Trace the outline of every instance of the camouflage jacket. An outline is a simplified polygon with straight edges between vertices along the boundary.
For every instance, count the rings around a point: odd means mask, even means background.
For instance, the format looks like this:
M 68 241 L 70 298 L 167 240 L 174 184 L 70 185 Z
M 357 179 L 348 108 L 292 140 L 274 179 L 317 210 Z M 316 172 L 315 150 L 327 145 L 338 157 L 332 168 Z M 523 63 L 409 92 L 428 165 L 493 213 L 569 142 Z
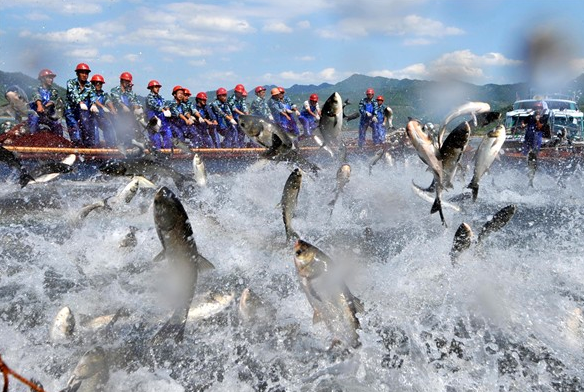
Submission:
M 80 102 L 84 102 L 88 107 L 91 103 L 92 95 L 95 91 L 94 86 L 88 81 L 82 89 L 77 79 L 78 78 L 67 80 L 66 88 L 67 94 L 66 104 L 66 108 L 71 110 L 76 109 Z

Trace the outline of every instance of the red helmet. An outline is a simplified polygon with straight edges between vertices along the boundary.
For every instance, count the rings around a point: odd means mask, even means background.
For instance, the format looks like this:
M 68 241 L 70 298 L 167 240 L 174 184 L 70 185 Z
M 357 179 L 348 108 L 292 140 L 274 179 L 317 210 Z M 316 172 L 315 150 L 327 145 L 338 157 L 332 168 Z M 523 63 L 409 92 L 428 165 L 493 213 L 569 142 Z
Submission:
M 380 95 L 380 97 L 379 95 L 376 99 L 378 102 L 379 100 L 384 101 L 384 97 Z
M 244 97 L 247 97 L 248 95 L 247 91 L 245 89 L 242 93 L 243 98 Z
M 178 85 L 173 88 L 172 93 L 174 95 L 180 90 L 182 90 L 184 92 L 185 89 L 182 86 Z
M 75 72 L 84 71 L 92 72 L 91 71 L 89 67 L 86 63 L 79 63 L 76 67 Z
M 189 89 L 188 88 L 184 88 L 184 93 L 186 96 L 190 96 L 192 95 Z
M 234 91 L 239 93 L 243 93 L 245 90 L 244 86 L 241 84 L 239 84 L 235 86 Z
M 223 95 L 227 95 L 227 90 L 224 88 L 219 88 L 218 90 L 217 88 L 216 95 L 218 96 Z
M 132 82 L 133 78 L 131 74 L 128 72 L 123 72 L 120 76 L 120 80 L 125 80 L 131 82 Z
M 257 86 L 254 91 L 256 95 L 260 93 L 262 91 L 266 91 L 266 88 L 262 86 Z
M 150 89 L 154 87 L 162 87 L 162 85 L 156 80 L 153 80 L 149 81 L 147 88 Z
M 47 69 L 42 69 L 39 73 L 38 78 L 39 80 L 44 77 L 49 76 L 54 78 L 55 76 L 56 78 L 56 74 L 54 74 L 51 70 Z
M 318 101 L 318 95 L 316 94 L 311 94 L 309 98 L 310 101 Z
M 366 95 L 374 95 L 374 90 L 372 88 L 368 88 L 366 91 Z
M 285 89 L 282 87 L 277 87 L 280 93 L 285 93 Z
M 200 92 L 196 95 L 196 99 L 207 100 L 208 98 L 206 93 L 204 92 Z
M 92 84 L 94 82 L 100 82 L 104 84 L 105 84 L 105 81 L 102 75 L 96 74 L 91 78 L 90 82 L 91 80 Z

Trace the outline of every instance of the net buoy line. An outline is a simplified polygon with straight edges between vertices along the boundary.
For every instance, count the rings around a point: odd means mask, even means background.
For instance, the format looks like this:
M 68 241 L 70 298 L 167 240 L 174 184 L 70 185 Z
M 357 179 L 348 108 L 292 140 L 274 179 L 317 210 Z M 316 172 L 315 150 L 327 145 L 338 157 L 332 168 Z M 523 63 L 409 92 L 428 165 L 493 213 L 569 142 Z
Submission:
M 2 391 L 4 392 L 8 392 L 9 388 L 9 375 L 15 378 L 22 383 L 26 385 L 36 392 L 46 392 L 44 389 L 28 379 L 22 376 L 18 373 L 8 367 L 0 355 L 0 370 L 3 374 L 3 381 L 4 383 Z

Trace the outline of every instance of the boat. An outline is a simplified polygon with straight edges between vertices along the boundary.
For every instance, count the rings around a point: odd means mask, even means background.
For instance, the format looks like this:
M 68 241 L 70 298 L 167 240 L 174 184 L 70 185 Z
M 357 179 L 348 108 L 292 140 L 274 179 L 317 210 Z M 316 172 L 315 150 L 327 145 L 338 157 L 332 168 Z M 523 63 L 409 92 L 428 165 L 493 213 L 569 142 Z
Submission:
M 516 159 L 525 159 L 522 150 L 525 128 L 521 125 L 533 114 L 536 103 L 543 100 L 548 104 L 548 123 L 550 132 L 543 135 L 542 147 L 538 155 L 538 160 L 549 161 L 563 161 L 575 159 L 584 159 L 584 113 L 580 111 L 575 100 L 567 96 L 559 94 L 540 94 L 528 99 L 521 99 L 514 102 L 512 110 L 506 113 L 505 124 L 507 131 L 507 137 L 503 146 L 507 158 Z
M 44 130 L 34 134 L 23 132 L 24 123 L 16 125 L 7 132 L 0 134 L 0 145 L 9 150 L 17 153 L 19 159 L 24 161 L 31 160 L 39 161 L 52 160 L 60 160 L 74 153 L 81 162 L 92 162 L 97 164 L 114 159 L 122 159 L 139 156 L 150 151 L 143 151 L 138 147 L 134 146 L 124 149 L 103 147 L 87 148 L 75 146 L 69 139 Z M 192 159 L 195 152 L 207 160 L 230 161 L 254 161 L 261 158 L 266 149 L 262 147 L 248 146 L 243 148 L 191 148 L 187 151 L 179 149 L 161 149 L 157 152 L 171 160 L 183 161 Z M 357 147 L 357 141 L 350 137 L 344 138 L 348 154 L 370 155 L 382 148 L 368 140 L 363 148 Z M 318 146 L 310 139 L 305 139 L 299 143 L 300 154 L 305 157 L 317 158 L 329 156 L 327 152 Z

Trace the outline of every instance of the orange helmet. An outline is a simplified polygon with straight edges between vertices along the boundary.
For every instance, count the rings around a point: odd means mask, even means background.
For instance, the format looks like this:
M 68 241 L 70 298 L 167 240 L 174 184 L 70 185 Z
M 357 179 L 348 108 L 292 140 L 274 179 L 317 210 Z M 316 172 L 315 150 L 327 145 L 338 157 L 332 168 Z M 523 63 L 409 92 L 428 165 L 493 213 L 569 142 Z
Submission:
M 309 98 L 310 101 L 318 101 L 318 95 L 316 94 L 311 94 Z
M 47 69 L 43 69 L 39 72 L 38 77 L 39 81 L 41 78 L 49 76 L 54 78 L 55 76 L 56 78 L 56 74 L 54 74 L 51 70 Z
M 190 96 L 192 95 L 189 89 L 188 88 L 184 88 L 184 93 L 186 96 Z
M 366 95 L 374 95 L 374 90 L 372 88 L 368 88 L 366 91 Z
M 244 86 L 241 84 L 239 84 L 235 86 L 234 91 L 239 93 L 243 93 L 245 90 Z
M 125 80 L 131 82 L 132 82 L 133 78 L 131 74 L 128 72 L 123 72 L 120 76 L 120 80 Z
M 216 96 L 225 95 L 227 95 L 227 91 L 226 89 L 221 87 L 222 88 L 217 89 L 216 94 Z
M 185 89 L 182 86 L 178 85 L 173 88 L 172 93 L 174 95 L 180 90 L 182 90 L 184 92 Z
M 100 82 L 104 84 L 105 84 L 105 81 L 102 75 L 96 74 L 93 76 L 92 77 L 90 81 L 93 83 L 96 82 Z
M 381 96 L 379 96 L 375 99 L 378 101 L 384 101 L 384 97 L 380 95 Z
M 277 87 L 280 93 L 285 93 L 285 89 L 282 87 Z
M 262 91 L 266 91 L 266 88 L 262 86 L 257 86 L 254 91 L 256 95 L 260 93 Z
M 86 71 L 91 72 L 90 67 L 85 63 L 79 63 L 76 67 L 75 72 L 84 71 Z
M 271 89 L 271 95 L 274 96 L 279 95 L 280 93 L 280 92 L 279 88 L 275 87 Z
M 149 81 L 147 88 L 150 89 L 154 87 L 162 87 L 162 85 L 156 80 L 153 80 Z
M 208 98 L 206 93 L 204 92 L 200 92 L 196 95 L 196 99 L 207 100 Z

